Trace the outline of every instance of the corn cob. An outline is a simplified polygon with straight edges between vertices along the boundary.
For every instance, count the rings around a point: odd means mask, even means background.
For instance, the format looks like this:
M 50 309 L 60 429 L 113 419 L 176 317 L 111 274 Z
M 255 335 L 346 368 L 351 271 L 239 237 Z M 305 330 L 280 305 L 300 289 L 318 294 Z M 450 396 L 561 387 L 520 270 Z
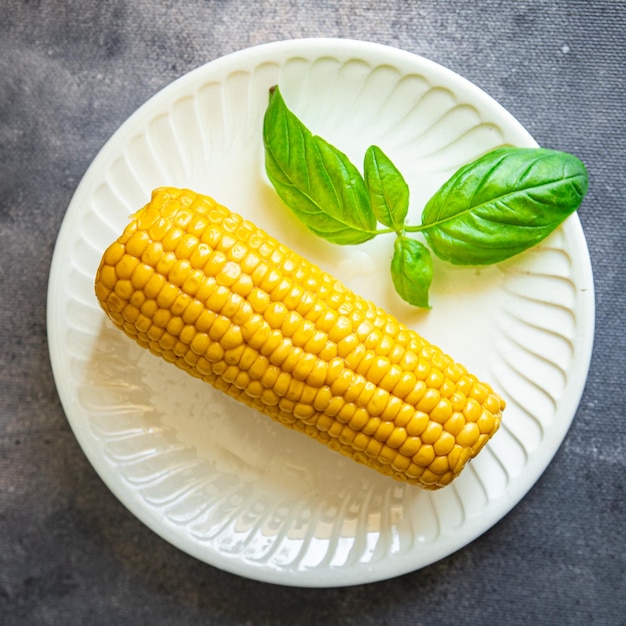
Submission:
M 440 350 L 369 301 L 353 293 L 333 277 L 210 198 L 187 190 L 160 187 L 154 191 L 150 202 L 133 216 L 121 236 L 105 250 L 95 280 L 96 297 L 109 318 L 138 344 L 238 400 L 360 462 L 391 477 L 431 490 L 449 484 L 498 429 L 505 402 L 488 386 Z

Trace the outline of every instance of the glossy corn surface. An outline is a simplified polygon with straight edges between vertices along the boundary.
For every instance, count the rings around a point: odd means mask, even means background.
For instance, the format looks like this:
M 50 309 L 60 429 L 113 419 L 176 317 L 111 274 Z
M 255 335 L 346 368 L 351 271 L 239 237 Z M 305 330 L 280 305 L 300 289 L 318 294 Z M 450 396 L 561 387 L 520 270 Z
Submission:
M 141 346 L 290 428 L 300 431 L 361 463 L 397 479 L 432 490 L 449 484 L 482 448 L 499 427 L 504 401 L 487 385 L 412 330 L 246 220 L 208 198 L 188 190 L 159 187 L 146 206 L 135 214 L 119 239 L 104 252 L 94 285 L 97 298 L 110 319 Z

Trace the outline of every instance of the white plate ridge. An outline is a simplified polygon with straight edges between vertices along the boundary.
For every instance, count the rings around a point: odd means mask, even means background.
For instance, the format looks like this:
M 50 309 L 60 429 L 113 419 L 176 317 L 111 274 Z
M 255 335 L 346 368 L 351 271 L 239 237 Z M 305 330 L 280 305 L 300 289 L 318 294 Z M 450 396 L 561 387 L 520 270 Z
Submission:
M 126 507 L 165 540 L 206 563 L 255 580 L 308 587 L 341 586 L 382 580 L 424 567 L 458 550 L 489 529 L 519 502 L 545 470 L 569 429 L 583 391 L 590 360 L 594 326 L 594 292 L 589 256 L 578 216 L 573 216 L 539 246 L 496 267 L 455 268 L 436 261 L 430 312 L 417 311 L 400 302 L 391 289 L 388 270 L 392 240 L 384 236 L 357 247 L 335 247 L 312 236 L 281 204 L 264 173 L 262 125 L 270 85 L 279 84 L 288 104 L 312 130 L 343 150 L 359 166 L 368 145 L 379 144 L 406 176 L 412 194 L 410 220 L 416 223 L 425 201 L 457 167 L 500 145 L 536 146 L 535 141 L 516 120 L 484 92 L 451 71 L 418 56 L 389 47 L 350 40 L 304 39 L 262 45 L 223 57 L 185 75 L 154 96 L 120 127 L 98 154 L 75 192 L 60 230 L 51 268 L 48 295 L 48 333 L 52 368 L 62 404 L 79 444 L 102 479 Z M 92 282 L 103 250 L 124 228 L 130 214 L 146 203 L 153 188 L 165 185 L 188 187 L 207 194 L 251 220 L 417 330 L 502 392 L 508 404 L 500 431 L 452 485 L 434 493 L 397 483 L 349 460 L 243 406 L 139 348 L 106 320 L 95 299 Z

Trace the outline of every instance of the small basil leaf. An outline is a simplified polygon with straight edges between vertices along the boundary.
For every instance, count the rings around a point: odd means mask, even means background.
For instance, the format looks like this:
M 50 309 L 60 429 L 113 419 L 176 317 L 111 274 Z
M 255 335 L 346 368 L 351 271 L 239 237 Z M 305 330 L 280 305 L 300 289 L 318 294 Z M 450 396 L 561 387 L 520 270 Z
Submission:
M 433 272 L 432 259 L 428 250 L 420 241 L 403 236 L 398 236 L 394 244 L 394 253 L 391 264 L 392 281 L 397 292 L 405 301 L 412 305 L 424 308 L 430 308 L 428 294 L 432 280 Z
M 279 196 L 305 225 L 316 234 L 335 244 L 357 244 L 371 239 L 375 233 L 376 223 L 361 174 L 345 155 L 320 137 L 313 135 L 287 107 L 278 88 L 271 91 L 269 104 L 265 114 L 263 131 L 267 173 Z
M 364 177 L 366 187 L 369 193 L 370 203 L 375 216 L 379 222 L 399 232 L 403 230 L 405 220 L 409 205 L 409 188 L 401 173 L 380 148 L 376 146 L 370 146 L 366 152 L 364 162 Z
M 504 260 L 537 244 L 559 226 L 581 203 L 587 191 L 588 179 L 585 167 L 578 158 L 568 153 L 539 148 L 499 148 L 460 169 L 430 198 L 423 212 L 421 230 L 434 253 L 442 259 L 458 265 L 489 264 Z

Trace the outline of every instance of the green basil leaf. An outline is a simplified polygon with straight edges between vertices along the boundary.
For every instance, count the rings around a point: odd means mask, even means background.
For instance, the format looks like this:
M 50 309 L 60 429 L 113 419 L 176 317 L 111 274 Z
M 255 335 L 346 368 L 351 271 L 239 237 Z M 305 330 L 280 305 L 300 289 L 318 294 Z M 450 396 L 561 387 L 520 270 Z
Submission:
M 397 292 L 405 301 L 412 305 L 424 308 L 430 308 L 428 294 L 433 275 L 433 268 L 432 259 L 428 250 L 420 241 L 403 236 L 398 236 L 394 244 L 394 253 L 391 264 L 392 281 Z
M 316 234 L 335 244 L 359 244 L 375 236 L 376 222 L 362 176 L 346 155 L 318 136 L 314 136 L 286 105 L 279 90 L 276 86 L 271 92 L 269 104 L 265 114 L 263 131 L 267 173 L 278 194 L 285 203 L 308 228 Z
M 433 252 L 442 259 L 458 265 L 488 264 L 502 261 L 539 243 L 577 209 L 587 192 L 588 180 L 586 169 L 578 158 L 568 153 L 540 148 L 499 148 L 460 169 L 430 198 L 423 212 L 421 229 Z
M 370 204 L 375 216 L 380 223 L 399 232 L 403 230 L 409 204 L 409 188 L 402 174 L 380 148 L 376 146 L 370 146 L 366 152 L 364 162 L 364 174 L 365 184 L 369 194 Z

